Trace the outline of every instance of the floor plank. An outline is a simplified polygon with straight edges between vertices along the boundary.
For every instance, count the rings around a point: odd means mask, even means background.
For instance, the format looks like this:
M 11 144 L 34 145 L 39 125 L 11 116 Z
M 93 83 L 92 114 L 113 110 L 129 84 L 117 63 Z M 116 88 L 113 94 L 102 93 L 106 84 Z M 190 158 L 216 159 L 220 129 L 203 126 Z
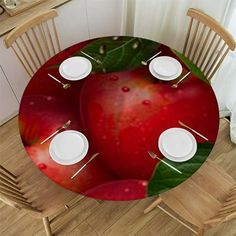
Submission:
M 154 210 L 158 213 L 154 215 L 151 220 L 146 223 L 135 235 L 136 236 L 154 236 L 158 235 L 158 232 L 161 232 L 161 235 L 175 235 L 188 236 L 192 236 L 196 235 L 192 233 L 187 229 L 179 224 L 178 222 L 174 221 L 168 216 L 163 212 L 159 209 L 157 208 Z
M 120 201 L 116 202 L 110 201 L 103 201 L 105 202 L 101 203 L 97 210 L 89 217 L 88 217 L 87 221 L 92 228 L 101 235 L 112 225 L 119 219 L 130 209 L 138 203 L 138 201 Z
M 43 228 L 43 224 L 42 220 L 38 219 L 34 219 L 30 216 L 27 214 L 23 216 L 25 217 L 21 217 L 16 221 L 12 221 L 10 218 L 8 221 L 8 226 L 2 233 L 1 231 L 1 235 L 7 236 L 10 235 L 18 235 L 27 236 L 35 234 L 38 231 Z M 19 217 L 19 215 L 15 214 L 12 216 Z M 1 224 L 2 226 L 2 223 Z
M 153 200 L 153 198 L 146 198 L 148 199 L 141 200 L 131 208 L 124 214 L 108 229 L 102 234 L 108 236 L 121 235 L 125 235 L 130 236 L 134 235 L 150 220 L 158 213 L 157 211 L 153 211 L 148 214 L 144 215 L 143 213 L 143 209 L 145 209 Z
M 52 224 L 52 229 L 55 234 L 60 235 L 64 235 L 68 232 L 72 231 L 86 219 L 96 211 L 100 204 L 95 200 L 90 198 L 82 198 L 84 199 L 80 200 L 78 205 L 74 208 L 67 214 L 64 216 L 60 218 Z
M 66 235 L 71 236 L 81 235 L 86 236 L 99 236 L 95 230 L 85 221 L 84 221 L 75 228 L 74 227 L 73 231 L 70 232 Z
M 0 162 L 1 164 L 8 160 L 9 158 L 17 156 L 18 153 L 22 150 L 23 150 L 23 146 L 21 140 L 18 129 L 18 121 L 17 117 L 10 120 L 10 121 L 0 127 Z
M 18 222 L 22 220 L 26 215 L 26 213 L 17 209 L 10 207 L 7 205 L 3 203 L 0 208 L 0 213 L 1 211 L 0 218 L 1 225 L 0 230 L 0 235 L 4 235 L 3 234 L 4 231 L 8 231 L 8 227 L 9 229 L 10 225 L 14 225 Z

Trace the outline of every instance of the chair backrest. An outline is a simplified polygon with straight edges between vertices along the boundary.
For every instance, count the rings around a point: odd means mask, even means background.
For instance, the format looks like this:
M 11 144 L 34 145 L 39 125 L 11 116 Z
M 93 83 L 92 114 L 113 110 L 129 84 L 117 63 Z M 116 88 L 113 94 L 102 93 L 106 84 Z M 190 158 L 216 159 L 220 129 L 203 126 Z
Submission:
M 224 202 L 222 206 L 219 210 L 216 215 L 209 220 L 203 223 L 206 225 L 211 225 L 218 224 L 224 222 L 226 222 L 235 218 L 236 218 L 236 185 L 234 185 L 231 189 L 230 193 L 229 193 Z
M 186 14 L 191 17 L 187 34 L 184 46 L 183 53 L 186 57 L 190 59 L 193 63 L 199 67 L 206 77 L 210 80 L 217 70 L 227 54 L 230 50 L 234 50 L 236 45 L 234 39 L 228 31 L 214 19 L 201 11 L 196 9 L 190 8 Z
M 12 47 L 16 55 L 26 70 L 31 77 L 37 69 L 48 59 L 55 54 L 61 50 L 60 44 L 55 24 L 54 18 L 58 15 L 56 10 L 52 9 L 35 16 L 14 29 L 6 36 L 5 40 L 5 44 L 7 48 Z
M 0 166 L 0 200 L 11 206 L 19 209 L 23 209 L 35 212 L 41 212 L 36 207 L 32 206 L 32 204 L 27 198 L 23 192 L 19 182 L 18 177 L 13 174 L 6 169 L 1 165 Z

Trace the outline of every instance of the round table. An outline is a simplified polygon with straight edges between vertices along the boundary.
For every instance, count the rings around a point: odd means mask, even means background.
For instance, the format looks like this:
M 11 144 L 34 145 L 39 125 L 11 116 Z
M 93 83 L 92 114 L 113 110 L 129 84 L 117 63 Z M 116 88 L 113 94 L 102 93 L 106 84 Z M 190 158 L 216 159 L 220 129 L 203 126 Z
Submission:
M 32 160 L 39 169 L 52 180 L 71 191 L 77 192 L 86 196 L 104 200 L 126 200 L 139 199 L 155 195 L 175 187 L 190 177 L 202 165 L 209 155 L 215 143 L 219 126 L 219 114 L 217 102 L 213 91 L 209 83 L 199 69 L 180 53 L 164 45 L 146 39 L 131 37 L 104 37 L 79 43 L 64 50 L 47 61 L 33 76 L 25 90 L 20 104 L 19 119 L 20 134 L 25 148 Z M 39 143 L 54 132 L 68 120 L 72 120 L 68 129 L 80 131 L 87 137 L 89 144 L 89 149 L 85 158 L 76 164 L 70 165 L 61 165 L 52 160 L 49 153 L 50 140 L 43 144 Z M 174 162 L 166 159 L 161 153 L 158 147 L 158 139 L 161 133 L 169 128 L 180 127 L 179 120 L 191 127 L 208 138 L 208 142 L 192 132 L 197 142 L 197 151 L 193 158 L 184 162 Z M 176 81 L 161 81 L 151 75 L 148 65 L 142 65 L 140 61 L 145 61 L 159 51 L 162 51 L 161 56 L 170 56 L 176 58 L 182 65 L 183 69 L 182 76 L 190 70 L 191 74 L 175 89 L 170 86 Z M 48 72 L 65 83 L 69 82 L 59 75 L 59 65 L 66 59 L 73 56 L 84 56 L 80 50 L 103 62 L 100 64 L 90 59 L 92 66 L 92 72 L 84 79 L 77 81 L 69 81 L 71 87 L 66 89 L 49 77 Z M 150 157 L 148 153 L 149 150 L 182 172 L 182 175 L 164 163 Z M 90 159 L 95 153 L 99 153 L 75 178 L 71 179 L 72 175 Z

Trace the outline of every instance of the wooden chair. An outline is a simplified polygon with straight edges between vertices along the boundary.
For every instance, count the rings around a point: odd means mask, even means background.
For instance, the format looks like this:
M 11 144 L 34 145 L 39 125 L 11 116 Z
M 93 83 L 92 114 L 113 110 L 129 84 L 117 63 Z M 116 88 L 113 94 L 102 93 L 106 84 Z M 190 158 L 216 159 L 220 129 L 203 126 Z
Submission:
M 234 50 L 236 45 L 234 40 L 230 33 L 221 25 L 214 19 L 201 11 L 196 9 L 190 8 L 187 13 L 191 18 L 183 50 L 183 54 L 199 67 L 206 77 L 210 80 L 217 70 L 223 61 L 229 50 Z
M 144 211 L 145 214 L 157 207 L 186 227 L 196 234 L 203 235 L 205 230 L 216 225 L 230 220 L 236 217 L 236 184 L 235 180 L 213 162 L 209 160 L 204 163 L 203 165 L 193 176 L 183 183 L 170 191 L 163 193 L 149 206 Z
M 53 9 L 40 14 L 32 18 L 20 25 L 14 29 L 6 36 L 5 40 L 5 44 L 7 48 L 11 47 L 29 75 L 32 76 L 37 69 L 48 59 L 54 55 L 61 50 L 61 48 L 55 24 L 54 17 L 58 16 L 57 11 Z
M 42 219 L 47 235 L 52 235 L 52 233 L 50 225 L 60 217 L 62 216 L 71 209 L 75 207 L 80 199 L 82 199 L 82 196 L 62 188 L 48 179 L 48 178 L 42 175 L 42 174 L 33 163 L 29 163 L 16 171 L 17 175 L 10 172 L 2 166 L 0 164 L 0 200 L 13 207 L 20 209 L 25 210 L 34 217 Z M 49 219 L 52 215 L 53 219 Z

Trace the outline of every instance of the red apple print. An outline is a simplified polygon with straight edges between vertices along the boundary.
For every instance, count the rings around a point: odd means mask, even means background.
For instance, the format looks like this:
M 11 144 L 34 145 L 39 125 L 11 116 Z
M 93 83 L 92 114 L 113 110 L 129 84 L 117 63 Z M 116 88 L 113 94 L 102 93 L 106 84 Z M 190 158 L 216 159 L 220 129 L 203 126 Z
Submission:
M 26 147 L 27 153 L 31 156 L 33 161 L 41 171 L 45 173 L 49 178 L 54 180 L 57 183 L 72 191 L 80 193 L 108 181 L 111 181 L 114 177 L 109 171 L 108 169 L 101 159 L 103 157 L 99 156 L 92 161 L 83 171 L 78 174 L 75 178 L 71 179 L 71 177 L 81 166 L 85 164 L 94 153 L 89 152 L 83 160 L 76 164 L 68 166 L 58 164 L 52 160 L 49 154 L 48 150 L 49 144 L 45 143 L 44 145 L 34 145 Z
M 147 181 L 137 180 L 132 179 L 134 180 L 125 180 L 113 181 L 102 184 L 95 187 L 85 192 L 83 192 L 83 194 L 89 197 L 96 198 L 104 200 L 132 200 L 144 198 L 146 197 L 146 193 Z
M 102 46 L 97 42 L 93 45 L 87 45 L 89 41 L 73 46 L 50 60 L 37 72 L 28 85 L 21 103 L 19 121 L 22 140 L 29 155 L 39 169 L 51 179 L 68 189 L 95 198 L 107 200 L 127 200 L 143 198 L 148 194 L 147 185 L 159 160 L 151 158 L 148 154 L 149 150 L 155 152 L 159 157 L 164 158 L 159 151 L 157 144 L 160 134 L 166 129 L 179 126 L 178 120 L 180 120 L 209 138 L 209 142 L 215 143 L 216 135 L 216 127 L 218 127 L 218 114 L 215 106 L 216 102 L 213 92 L 209 85 L 198 79 L 192 74 L 179 85 L 178 89 L 171 88 L 172 82 L 162 82 L 153 77 L 149 72 L 148 67 L 140 64 L 142 55 L 147 58 L 154 50 L 160 50 L 159 45 L 152 43 L 144 42 L 144 48 L 140 47 L 137 42 L 132 46 L 125 43 L 124 49 L 117 46 L 118 50 L 128 50 L 126 55 L 122 53 L 122 60 L 116 63 L 117 57 L 117 52 L 112 55 L 104 52 L 104 60 L 102 65 L 93 64 L 93 72 L 83 80 L 77 81 L 70 81 L 71 86 L 68 90 L 64 90 L 61 85 L 48 77 L 47 73 L 51 73 L 56 77 L 60 78 L 62 82 L 69 82 L 60 77 L 58 67 L 61 62 L 70 56 L 80 55 L 80 50 L 85 48 L 95 52 L 96 46 Z M 89 142 L 89 150 L 85 158 L 77 164 L 66 166 L 58 164 L 52 160 L 48 151 L 50 140 L 41 146 L 40 142 L 54 132 L 68 120 L 72 120 L 69 129 L 77 130 L 85 134 Z M 72 175 L 96 153 L 100 154 L 73 179 L 70 179 Z M 173 55 L 168 48 L 161 46 L 163 55 Z M 199 137 L 195 136 L 198 143 L 206 142 Z M 140 49 L 139 54 L 135 52 Z
M 157 146 L 158 137 L 166 129 L 173 127 L 178 127 L 178 120 L 186 121 L 193 127 L 206 135 L 213 142 L 216 137 L 214 132 L 216 125 L 210 117 L 217 117 L 215 109 L 215 101 L 212 100 L 212 106 L 206 105 L 204 101 L 213 99 L 211 88 L 202 81 L 191 75 L 184 85 L 176 89 L 171 88 L 171 82 L 159 83 L 156 78 L 152 77 L 146 67 L 131 71 L 112 73 L 106 77 L 101 74 L 91 76 L 85 80 L 82 88 L 80 97 L 81 103 L 81 120 L 89 138 L 90 142 L 98 152 L 102 153 L 105 160 L 108 166 L 115 174 L 121 178 L 130 179 L 142 179 L 149 180 L 158 161 L 150 158 L 147 151 L 152 150 L 162 157 Z M 200 138 L 196 136 L 197 142 L 203 142 Z
M 59 97 L 54 96 L 38 95 L 32 95 L 30 96 L 24 96 L 20 110 L 19 124 L 21 133 L 21 137 L 23 142 L 26 146 L 28 145 L 40 143 L 42 141 L 48 136 L 54 132 L 65 123 L 69 120 L 71 120 L 71 124 L 69 128 L 70 129 L 74 128 L 75 129 L 81 130 L 81 127 L 79 126 L 79 122 L 74 122 L 79 119 L 79 116 L 72 112 L 67 104 Z
M 73 179 L 69 178 L 96 152 L 91 145 L 89 152 L 83 160 L 75 165 L 65 166 L 58 164 L 52 160 L 48 151 L 51 139 L 43 144 L 39 143 L 58 129 L 63 124 L 70 119 L 71 121 L 70 129 L 78 130 L 83 132 L 79 120 L 79 115 L 66 103 L 58 97 L 46 96 L 39 95 L 37 96 L 25 96 L 23 106 L 21 106 L 21 114 L 19 122 L 20 124 L 22 140 L 29 155 L 40 170 L 44 172 L 49 178 L 71 190 L 77 192 L 83 191 L 114 178 L 114 176 L 103 162 L 102 155 L 98 156 L 99 160 L 96 159 L 88 165 L 86 169 Z

